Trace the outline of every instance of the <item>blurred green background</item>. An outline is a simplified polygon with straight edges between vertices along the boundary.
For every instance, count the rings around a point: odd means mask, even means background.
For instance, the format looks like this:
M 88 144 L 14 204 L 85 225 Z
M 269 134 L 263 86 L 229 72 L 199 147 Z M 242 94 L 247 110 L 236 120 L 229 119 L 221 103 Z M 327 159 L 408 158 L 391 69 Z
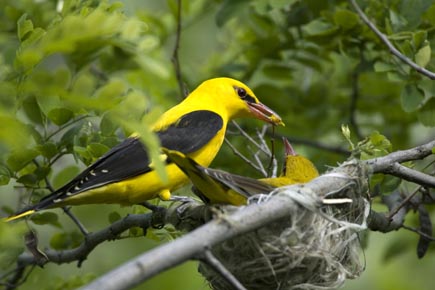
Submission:
M 129 133 L 136 130 L 147 135 L 145 128 L 155 117 L 181 99 L 171 59 L 176 37 L 178 1 L 62 1 L 0 0 L 0 118 L 2 122 L 0 182 L 1 208 L 5 216 L 28 201 L 31 192 L 33 202 L 49 192 L 44 188 L 45 177 L 57 188 Z M 287 127 L 276 129 L 276 134 L 289 137 L 297 152 L 309 157 L 322 172 L 347 159 L 349 146 L 339 130 L 342 124 L 349 125 L 355 143 L 377 130 L 391 141 L 393 150 L 404 149 L 434 138 L 435 84 L 398 61 L 360 20 L 346 1 L 289 0 L 217 1 L 182 1 L 182 31 L 179 56 L 182 79 L 188 90 L 193 90 L 202 80 L 219 76 L 231 76 L 247 83 L 260 99 L 283 117 Z M 347 282 L 343 289 L 399 290 L 404 289 L 432 289 L 433 249 L 420 261 L 416 255 L 417 235 L 404 230 L 386 234 L 368 233 L 364 255 L 366 269 L 360 278 Z M 35 268 L 20 289 L 72 289 L 112 269 L 137 255 L 173 238 L 171 231 L 154 230 L 144 237 L 139 233 L 129 232 L 130 238 L 104 243 L 96 248 L 79 269 L 75 263 L 64 265 L 47 264 L 43 269 Z M 435 4 L 431 1 L 374 1 L 359 1 L 372 20 L 404 54 L 429 69 L 435 70 L 431 49 L 435 44 Z M 197 271 L 195 262 L 189 262 L 147 281 L 135 289 L 210 289 Z M 60 210 L 53 210 L 60 219 L 31 225 L 37 231 L 42 246 L 73 247 L 77 230 Z M 142 210 L 109 205 L 76 207 L 73 211 L 91 232 L 109 225 L 109 214 L 116 212 L 121 216 Z M 261 176 L 234 157 L 228 146 L 224 146 L 211 166 L 255 177 Z M 0 247 L 4 251 L 21 250 L 20 228 L 24 223 L 0 227 Z M 251 153 L 243 137 L 229 133 L 233 144 L 245 154 Z M 254 134 L 260 122 L 243 120 L 239 122 L 247 132 Z M 384 195 L 399 185 L 385 180 L 380 183 Z M 0 273 L 6 273 L 10 262 L 6 256 Z M 275 141 L 278 160 L 282 150 L 280 142 Z M 413 190 L 414 184 L 401 184 L 403 190 Z M 409 216 L 407 223 L 415 226 L 416 216 Z M 384 210 L 378 200 L 373 200 L 380 210 Z M 35 158 L 41 166 L 29 164 Z M 425 168 L 427 161 L 414 166 Z M 53 242 L 55 234 L 63 238 Z M 155 150 L 157 145 L 149 143 L 150 148 Z

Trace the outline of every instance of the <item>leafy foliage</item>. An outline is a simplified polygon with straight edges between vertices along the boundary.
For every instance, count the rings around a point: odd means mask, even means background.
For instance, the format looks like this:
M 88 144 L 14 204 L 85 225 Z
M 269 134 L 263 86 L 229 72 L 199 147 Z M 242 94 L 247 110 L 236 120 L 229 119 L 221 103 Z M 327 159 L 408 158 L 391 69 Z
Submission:
M 149 149 L 158 171 L 163 175 L 158 156 L 158 141 L 149 129 L 149 125 L 163 110 L 179 100 L 176 80 L 171 61 L 176 24 L 177 1 L 111 1 L 73 0 L 58 1 L 4 0 L 0 12 L 0 123 L 4 129 L 0 130 L 0 185 L 15 186 L 17 190 L 7 190 L 21 204 L 38 200 L 52 189 L 62 185 L 132 132 L 138 132 Z M 259 98 L 282 116 L 287 126 L 276 134 L 294 137 L 302 143 L 329 144 L 343 151 L 352 143 L 360 159 L 376 157 L 432 138 L 435 124 L 435 83 L 413 70 L 393 56 L 375 34 L 363 23 L 347 1 L 339 0 L 318 1 L 308 0 L 182 1 L 183 30 L 179 53 L 182 79 L 191 89 L 202 80 L 223 75 L 237 78 L 249 84 Z M 423 67 L 435 72 L 435 59 L 431 53 L 435 43 L 435 3 L 423 0 L 397 0 L 383 1 L 358 1 L 371 20 L 403 54 Z M 54 249 L 67 249 L 75 246 L 82 240 L 76 232 L 65 228 L 55 213 L 46 213 L 32 217 L 34 225 L 53 225 L 58 232 L 48 242 Z M 0 257 L 2 265 L 14 259 L 23 250 L 18 241 L 25 229 L 21 225 L 11 226 L 0 223 L 0 245 L 11 250 L 12 256 Z M 313 147 L 305 146 L 297 152 L 311 157 L 321 170 L 348 157 Z M 253 176 L 257 173 L 236 164 L 235 158 L 223 158 L 230 155 L 230 148 L 225 148 L 213 166 Z M 374 175 L 371 184 L 384 194 L 390 193 L 404 182 L 394 176 Z M 250 154 L 251 148 L 242 137 L 231 140 L 242 153 Z M 150 239 L 172 238 L 175 234 L 155 230 L 148 233 Z M 411 219 L 411 223 L 430 232 L 428 223 Z M 433 213 L 433 208 L 419 209 L 424 220 Z M 111 223 L 122 217 L 117 211 L 107 215 Z M 127 236 L 143 236 L 142 229 L 133 228 Z M 1 206 L 5 216 L 14 211 L 9 203 Z M 343 123 L 350 127 L 345 139 L 339 129 Z M 254 128 L 247 123 L 241 122 L 246 131 L 255 135 Z M 426 251 L 427 241 L 421 238 L 419 251 Z M 411 243 L 399 243 L 401 250 L 416 246 Z M 424 169 L 427 164 L 408 164 Z M 392 247 L 388 253 L 397 251 Z

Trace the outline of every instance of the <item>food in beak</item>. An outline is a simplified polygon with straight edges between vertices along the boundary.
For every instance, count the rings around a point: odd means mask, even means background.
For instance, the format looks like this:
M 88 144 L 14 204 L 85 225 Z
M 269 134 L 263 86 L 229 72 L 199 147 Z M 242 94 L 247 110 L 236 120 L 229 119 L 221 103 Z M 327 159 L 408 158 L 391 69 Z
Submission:
M 265 105 L 261 103 L 256 103 L 251 102 L 247 103 L 252 114 L 257 118 L 261 120 L 265 121 L 274 125 L 280 125 L 285 126 L 280 116 L 271 109 Z

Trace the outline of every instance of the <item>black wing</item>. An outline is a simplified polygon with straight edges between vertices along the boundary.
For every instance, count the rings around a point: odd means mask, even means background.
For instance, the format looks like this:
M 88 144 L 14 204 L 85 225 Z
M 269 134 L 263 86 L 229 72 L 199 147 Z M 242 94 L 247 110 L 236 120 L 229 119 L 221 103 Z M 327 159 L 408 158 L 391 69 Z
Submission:
M 136 138 L 129 138 L 118 145 L 114 147 L 70 182 L 51 194 L 43 198 L 40 203 L 34 206 L 34 209 L 41 209 L 47 207 L 57 200 L 94 188 L 129 178 L 148 172 L 152 170 L 149 166 L 150 160 L 144 145 Z M 183 116 L 173 124 L 163 130 L 156 132 L 160 140 L 162 147 L 179 151 L 186 154 L 196 151 L 208 143 L 223 127 L 223 119 L 217 114 L 213 112 L 205 110 L 201 110 L 191 112 Z
M 175 123 L 164 130 L 156 132 L 160 140 L 162 147 L 172 150 L 175 150 L 187 154 L 196 151 L 208 143 L 217 133 L 217 132 L 223 128 L 223 119 L 217 114 L 211 111 L 203 110 L 196 111 L 186 114 Z

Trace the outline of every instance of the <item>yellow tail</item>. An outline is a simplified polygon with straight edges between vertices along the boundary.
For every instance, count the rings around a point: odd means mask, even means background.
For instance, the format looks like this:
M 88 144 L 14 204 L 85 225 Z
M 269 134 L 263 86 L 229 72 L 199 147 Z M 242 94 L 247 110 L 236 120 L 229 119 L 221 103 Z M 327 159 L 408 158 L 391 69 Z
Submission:
M 6 218 L 2 219 L 6 222 L 9 222 L 15 220 L 29 215 L 34 213 L 36 211 L 34 210 L 30 210 L 26 211 L 22 213 Z

